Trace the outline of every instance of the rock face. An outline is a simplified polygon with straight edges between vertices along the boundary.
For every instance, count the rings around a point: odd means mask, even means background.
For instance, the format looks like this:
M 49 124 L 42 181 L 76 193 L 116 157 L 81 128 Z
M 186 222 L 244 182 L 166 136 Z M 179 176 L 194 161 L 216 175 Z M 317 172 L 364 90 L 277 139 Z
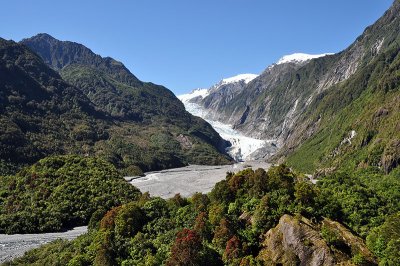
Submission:
M 242 91 L 247 84 L 258 76 L 254 74 L 243 74 L 224 79 L 215 85 L 208 89 L 198 89 L 194 90 L 190 93 L 177 96 L 184 104 L 187 111 L 196 116 L 206 119 L 222 137 L 230 142 L 231 146 L 227 148 L 228 154 L 237 161 L 246 161 L 259 160 L 275 154 L 277 148 L 274 140 L 264 140 L 250 137 L 243 134 L 232 128 L 232 124 L 220 121 L 225 120 L 222 112 L 227 102 L 227 99 Z
M 314 101 L 318 101 L 327 89 L 350 78 L 360 67 L 368 63 L 392 44 L 393 40 L 398 34 L 397 30 L 399 23 L 398 15 L 400 6 L 398 2 L 380 19 L 372 26 L 368 27 L 362 35 L 349 47 L 340 53 L 323 56 L 317 58 L 309 57 L 304 60 L 281 60 L 270 66 L 259 76 L 253 80 L 232 97 L 225 97 L 223 109 L 216 109 L 211 105 L 216 112 L 222 113 L 221 117 L 235 125 L 235 128 L 251 136 L 269 139 L 280 139 L 282 143 L 289 139 L 294 141 L 299 137 L 292 138 L 293 132 L 299 129 L 296 122 L 304 116 L 310 108 L 310 104 Z M 207 96 L 204 101 L 208 101 Z M 304 129 L 301 134 L 305 134 Z
M 196 103 L 203 107 L 203 108 L 210 112 L 206 112 L 206 118 L 211 120 L 222 121 L 227 124 L 234 124 L 237 119 L 235 116 L 226 114 L 226 108 L 235 97 L 243 91 L 250 82 L 258 76 L 254 74 L 242 74 L 230 78 L 224 79 L 219 82 L 207 90 L 207 93 L 202 95 L 201 97 L 193 98 L 190 102 Z
M 264 237 L 263 248 L 258 257 L 263 261 L 265 265 L 324 265 L 354 265 L 352 261 L 354 257 L 361 258 L 362 265 L 377 265 L 376 260 L 366 247 L 361 238 L 355 236 L 347 229 L 342 225 L 328 219 L 323 220 L 320 224 L 316 224 L 303 217 L 295 217 L 288 215 L 281 216 L 278 226 L 268 231 Z

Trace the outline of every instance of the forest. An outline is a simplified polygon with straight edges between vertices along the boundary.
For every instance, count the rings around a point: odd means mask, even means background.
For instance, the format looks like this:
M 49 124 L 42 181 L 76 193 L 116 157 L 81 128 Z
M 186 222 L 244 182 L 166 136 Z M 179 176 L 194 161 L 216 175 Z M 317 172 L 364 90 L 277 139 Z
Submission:
M 209 194 L 196 193 L 191 198 L 183 198 L 178 194 L 167 200 L 151 196 L 147 193 L 139 194 L 133 189 L 125 197 L 119 193 L 121 205 L 109 203 L 115 206 L 107 210 L 101 207 L 92 212 L 89 221 L 89 232 L 72 241 L 60 240 L 31 251 L 24 256 L 5 265 L 174 265 L 266 265 L 283 262 L 275 259 L 273 255 L 284 251 L 268 246 L 268 236 L 272 236 L 284 219 L 289 219 L 289 224 L 309 224 L 322 241 L 311 242 L 302 239 L 302 244 L 317 249 L 328 249 L 334 260 L 352 265 L 400 265 L 400 186 L 398 178 L 398 168 L 389 175 L 370 170 L 363 170 L 353 174 L 340 172 L 324 177 L 314 185 L 303 175 L 292 170 L 284 165 L 272 166 L 268 171 L 247 169 L 235 174 L 227 172 L 226 179 L 218 182 Z M 19 175 L 22 179 L 44 169 L 51 169 L 57 162 L 62 165 L 59 169 L 71 173 L 83 173 L 77 165 L 82 166 L 94 160 L 65 157 L 65 161 L 58 158 L 46 160 Z M 93 172 L 108 174 L 107 169 L 103 168 Z M 70 204 L 66 190 L 63 204 Z M 69 160 L 75 160 L 76 164 L 69 164 Z M 2 202 L 7 201 L 3 193 Z M 83 184 L 77 183 L 77 188 Z

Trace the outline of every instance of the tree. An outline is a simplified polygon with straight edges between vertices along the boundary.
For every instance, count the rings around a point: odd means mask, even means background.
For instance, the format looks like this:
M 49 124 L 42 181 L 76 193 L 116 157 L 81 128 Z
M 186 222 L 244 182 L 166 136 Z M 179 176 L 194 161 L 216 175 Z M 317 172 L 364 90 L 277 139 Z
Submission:
M 234 236 L 227 242 L 226 246 L 225 251 L 223 256 L 225 261 L 229 262 L 230 261 L 240 258 L 243 254 L 242 253 L 241 247 L 241 243 L 239 239 L 235 236 Z
M 222 219 L 221 220 L 219 226 L 216 227 L 214 232 L 214 236 L 212 242 L 221 252 L 225 249 L 227 241 L 233 236 L 233 234 L 228 221 L 224 218 Z
M 384 224 L 378 227 L 371 231 L 367 238 L 367 243 L 368 247 L 372 250 L 379 259 L 381 265 L 400 265 L 400 212 L 388 217 L 384 223 Z
M 206 212 L 200 212 L 198 216 L 196 218 L 194 226 L 194 230 L 205 240 L 209 240 L 211 236 L 211 225 L 209 221 L 208 222 L 208 217 Z
M 193 266 L 201 264 L 201 254 L 200 252 L 202 248 L 201 238 L 195 231 L 191 230 L 185 228 L 177 233 L 177 237 L 171 249 L 171 253 L 170 257 L 167 261 L 166 266 Z
M 314 185 L 311 182 L 307 181 L 300 181 L 295 183 L 295 190 L 294 194 L 295 198 L 297 201 L 305 206 L 309 206 L 313 204 L 314 200 L 317 196 L 317 192 Z

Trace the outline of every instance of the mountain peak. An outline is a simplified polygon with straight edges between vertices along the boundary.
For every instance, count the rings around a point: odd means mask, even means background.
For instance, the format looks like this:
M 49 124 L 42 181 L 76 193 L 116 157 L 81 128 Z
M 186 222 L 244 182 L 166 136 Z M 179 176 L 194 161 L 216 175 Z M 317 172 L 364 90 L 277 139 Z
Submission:
M 60 71 L 64 68 L 71 65 L 83 65 L 87 67 L 91 67 L 109 74 L 115 79 L 119 81 L 124 82 L 132 86 L 141 86 L 142 82 L 135 77 L 121 62 L 117 61 L 110 57 L 103 57 L 95 53 L 87 47 L 79 43 L 68 41 L 61 41 L 46 33 L 40 33 L 30 38 L 24 39 L 20 42 L 27 46 L 36 53 L 50 66 L 55 70 Z
M 297 53 L 293 53 L 295 54 L 286 55 L 279 59 L 277 63 L 276 63 L 277 65 L 287 63 L 295 63 L 304 62 L 313 59 L 321 57 L 328 55 L 330 55 L 333 53 L 315 54 Z
M 31 37 L 32 38 L 41 38 L 55 40 L 57 39 L 55 38 L 49 34 L 47 33 L 40 33 L 36 35 Z

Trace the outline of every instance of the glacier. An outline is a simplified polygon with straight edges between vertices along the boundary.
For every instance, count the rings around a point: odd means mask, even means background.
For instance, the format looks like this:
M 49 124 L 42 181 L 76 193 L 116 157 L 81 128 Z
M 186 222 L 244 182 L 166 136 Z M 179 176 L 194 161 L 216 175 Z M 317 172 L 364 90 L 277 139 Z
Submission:
M 217 121 L 207 119 L 207 115 L 209 111 L 206 110 L 196 103 L 190 102 L 190 100 L 199 96 L 204 97 L 207 95 L 208 89 L 197 89 L 187 94 L 179 95 L 178 97 L 183 103 L 187 111 L 196 116 L 198 116 L 206 120 L 220 135 L 224 139 L 229 141 L 232 145 L 227 149 L 227 153 L 236 161 L 248 161 L 252 160 L 259 159 L 260 155 L 258 151 L 269 145 L 273 144 L 273 140 L 262 140 L 254 138 L 249 137 L 242 134 L 233 128 L 232 125 L 227 124 Z M 232 80 L 231 80 L 227 79 L 231 82 L 237 82 Z

